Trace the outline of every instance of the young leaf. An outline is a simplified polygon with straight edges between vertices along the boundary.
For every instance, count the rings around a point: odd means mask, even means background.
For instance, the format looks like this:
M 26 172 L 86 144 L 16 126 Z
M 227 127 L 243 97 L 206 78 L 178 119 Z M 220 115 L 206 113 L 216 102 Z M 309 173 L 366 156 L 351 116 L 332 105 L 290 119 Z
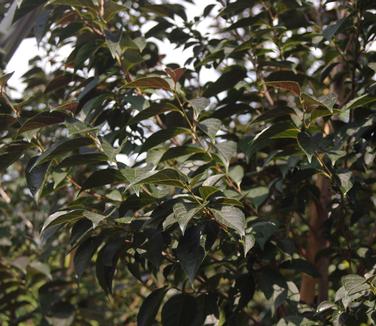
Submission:
M 167 81 L 166 81 L 160 77 L 145 77 L 130 82 L 125 85 L 125 87 L 130 88 L 152 89 L 158 89 L 171 90 L 170 86 Z
M 174 82 L 176 84 L 181 78 L 185 72 L 187 70 L 184 68 L 178 68 L 176 69 L 166 68 L 166 72 L 171 78 Z
M 301 95 L 301 91 L 300 87 L 298 83 L 293 81 L 268 81 L 270 82 L 266 82 L 266 85 L 271 87 L 283 89 L 288 91 L 297 96 L 299 96 Z

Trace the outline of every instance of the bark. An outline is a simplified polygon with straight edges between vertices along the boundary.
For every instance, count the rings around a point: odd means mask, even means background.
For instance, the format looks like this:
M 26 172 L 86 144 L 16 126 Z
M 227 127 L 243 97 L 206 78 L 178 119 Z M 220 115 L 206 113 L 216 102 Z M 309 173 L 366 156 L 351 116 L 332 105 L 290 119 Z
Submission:
M 327 300 L 329 285 L 328 272 L 330 260 L 328 256 L 319 255 L 321 251 L 329 247 L 330 243 L 325 236 L 325 224 L 328 218 L 331 201 L 331 180 L 322 175 L 317 175 L 315 182 L 316 186 L 320 192 L 319 198 L 310 202 L 308 206 L 307 212 L 309 227 L 309 231 L 307 239 L 306 252 L 306 259 L 314 265 L 321 276 L 316 279 L 306 274 L 302 274 L 302 279 L 300 291 L 300 300 L 310 305 L 318 304 L 323 301 Z M 347 65 L 342 57 L 338 57 L 338 63 L 331 73 L 330 91 L 336 95 L 337 99 L 337 104 L 341 106 L 346 102 L 346 88 L 344 83 L 347 71 Z M 326 122 L 323 127 L 323 134 L 325 136 L 332 132 L 330 122 Z M 340 34 L 337 38 L 349 39 L 349 35 Z M 338 19 L 343 18 L 346 12 L 338 12 Z M 348 44 L 351 44 L 351 38 Z

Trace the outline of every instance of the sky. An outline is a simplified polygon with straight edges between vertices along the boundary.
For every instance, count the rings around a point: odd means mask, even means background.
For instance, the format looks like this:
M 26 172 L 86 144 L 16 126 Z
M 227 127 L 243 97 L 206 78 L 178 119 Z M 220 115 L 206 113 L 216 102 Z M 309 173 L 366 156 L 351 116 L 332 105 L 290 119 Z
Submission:
M 37 55 L 44 56 L 44 53 L 42 49 L 38 48 L 37 43 L 35 38 L 28 38 L 23 41 L 6 67 L 6 73 L 15 72 L 7 84 L 11 87 L 15 89 L 15 94 L 21 94 L 25 86 L 22 82 L 22 75 L 30 69 L 28 63 L 30 59 Z M 184 51 L 181 49 L 175 49 L 174 46 L 167 41 L 163 42 L 154 39 L 160 48 L 161 53 L 167 54 L 162 63 L 176 63 L 182 66 L 187 59 L 193 54 L 191 49 Z M 183 3 L 188 7 L 186 12 L 189 20 L 202 14 L 205 7 L 216 1 L 204 0 L 195 0 L 194 4 Z M 215 80 L 217 75 L 213 70 L 204 70 L 202 74 L 203 78 L 202 82 L 206 82 L 210 80 Z M 59 51 L 59 56 L 63 58 L 68 56 L 71 50 L 69 47 L 65 47 Z M 207 30 L 210 23 L 209 21 L 204 21 L 197 27 L 203 30 Z M 153 26 L 153 22 L 149 25 L 147 24 L 142 28 L 146 31 Z M 49 69 L 46 59 L 46 69 Z

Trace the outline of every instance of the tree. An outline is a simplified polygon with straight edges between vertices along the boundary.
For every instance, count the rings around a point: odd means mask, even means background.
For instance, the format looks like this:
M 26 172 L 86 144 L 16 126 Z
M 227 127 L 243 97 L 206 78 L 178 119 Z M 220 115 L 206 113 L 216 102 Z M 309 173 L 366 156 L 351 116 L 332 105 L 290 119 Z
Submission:
M 113 325 L 126 324 L 151 325 L 157 322 L 163 325 L 355 325 L 375 323 L 375 164 L 375 52 L 372 45 L 376 37 L 376 2 L 369 0 L 335 1 L 281 0 L 272 1 L 220 0 L 208 5 L 202 14 L 192 20 L 187 17 L 185 5 L 192 1 L 159 1 L 65 0 L 37 1 L 23 0 L 15 13 L 14 23 L 32 11 L 36 17 L 32 35 L 46 52 L 46 58 L 36 57 L 30 61 L 30 70 L 23 76 L 27 86 L 21 97 L 11 98 L 6 85 L 9 74 L 1 76 L 0 151 L 1 188 L 0 269 L 0 321 L 5 324 L 40 323 L 44 325 Z M 191 51 L 192 55 L 183 66 L 165 62 L 163 51 L 156 44 L 155 39 L 172 42 L 180 51 Z M 219 76 L 213 81 L 201 82 L 207 67 Z M 67 58 L 59 58 L 58 53 L 63 46 L 70 46 L 73 50 Z M 202 21 L 210 21 L 209 31 L 199 27 Z M 47 57 L 51 70 L 42 68 Z

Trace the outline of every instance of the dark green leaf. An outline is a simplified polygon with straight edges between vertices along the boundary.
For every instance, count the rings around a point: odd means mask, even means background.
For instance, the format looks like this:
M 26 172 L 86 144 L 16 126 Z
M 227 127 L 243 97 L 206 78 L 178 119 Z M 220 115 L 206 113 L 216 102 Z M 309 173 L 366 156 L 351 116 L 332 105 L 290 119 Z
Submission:
M 153 134 L 149 137 L 147 139 L 142 146 L 140 150 L 140 152 L 144 152 L 158 145 L 163 143 L 168 140 L 180 134 L 184 133 L 189 134 L 190 132 L 189 130 L 185 128 L 181 128 L 177 127 L 178 128 L 171 128 L 158 131 Z
M 376 97 L 370 96 L 366 94 L 352 100 L 342 107 L 341 112 L 345 111 L 357 108 L 357 107 L 361 107 L 374 102 L 376 101 Z
M 235 230 L 240 234 L 238 235 L 244 236 L 245 234 L 245 227 L 246 225 L 244 213 L 238 208 L 230 206 L 224 206 L 220 211 L 216 210 L 212 210 L 216 219 L 218 220 L 218 222 L 231 228 Z
M 341 29 L 344 25 L 344 24 L 348 19 L 348 17 L 343 17 L 345 18 L 340 19 L 333 24 L 330 25 L 326 27 L 323 31 L 323 35 L 326 40 L 331 40 L 337 33 L 341 31 Z
M 163 307 L 162 312 L 162 326 L 192 326 L 196 316 L 198 309 L 197 304 L 195 298 L 188 294 L 177 294 L 169 299 Z
M 183 234 L 185 233 L 185 230 L 189 222 L 202 208 L 202 207 L 190 203 L 178 202 L 180 203 L 176 203 L 173 207 L 173 212 Z
M 201 264 L 204 259 L 205 255 L 205 251 L 201 244 L 201 230 L 198 226 L 193 226 L 186 231 L 184 235 L 180 240 L 176 252 L 178 258 L 183 269 L 190 279 L 192 284 Z
M 75 253 L 74 258 L 74 263 L 75 271 L 79 279 L 80 279 L 90 262 L 92 257 L 98 248 L 102 241 L 102 237 L 90 237 L 80 244 Z
M 252 232 L 255 236 L 257 244 L 261 247 L 262 251 L 263 250 L 266 243 L 271 237 L 274 234 L 278 231 L 278 229 L 275 223 L 268 221 L 265 221 L 261 222 L 257 222 L 252 225 Z
M 35 197 L 38 202 L 38 192 L 43 186 L 46 180 L 46 176 L 50 163 L 48 162 L 32 168 L 39 156 L 35 156 L 29 161 L 25 171 L 26 175 L 26 179 L 28 187 L 33 196 L 35 196 Z
M 165 152 L 162 156 L 160 160 L 162 162 L 168 160 L 174 159 L 179 157 L 187 155 L 188 156 L 198 153 L 205 153 L 205 152 L 201 147 L 197 146 L 189 145 L 184 145 L 186 146 L 172 147 Z
M 85 137 L 79 137 L 77 138 L 69 139 L 65 139 L 54 144 L 41 154 L 34 164 L 33 167 L 41 164 L 45 162 L 56 158 L 60 155 L 70 152 L 81 147 L 91 145 L 93 144 L 93 140 Z
M 152 105 L 150 107 L 143 110 L 138 113 L 137 115 L 130 119 L 129 124 L 132 125 L 139 123 L 139 122 L 154 116 L 170 111 L 180 111 L 175 106 L 167 104 L 158 104 L 160 103 Z
M 137 318 L 137 326 L 151 326 L 154 324 L 155 318 L 157 314 L 164 297 L 168 289 L 164 288 L 160 288 L 153 291 L 143 302 L 138 313 Z
M 19 142 L 14 142 L 4 146 L 0 149 L 0 171 L 5 169 L 20 158 L 24 153 L 25 150 L 31 146 L 31 144 L 23 141 L 17 141 Z
M 54 111 L 48 112 L 42 112 L 36 115 L 29 119 L 23 124 L 19 130 L 19 134 L 30 130 L 37 129 L 48 126 L 56 124 L 62 123 L 68 115 L 66 113 L 59 111 Z
M 108 294 L 112 294 L 112 284 L 117 262 L 119 257 L 121 246 L 122 248 L 122 243 L 121 239 L 117 239 L 108 242 L 98 253 L 98 256 L 96 262 L 96 273 L 97 279 L 100 285 L 104 291 Z
M 152 175 L 137 181 L 135 184 L 152 184 L 169 185 L 184 188 L 188 181 L 187 177 L 181 173 L 176 170 L 171 168 L 168 168 L 163 170 L 156 172 Z
M 299 133 L 298 136 L 297 140 L 300 147 L 307 157 L 309 163 L 311 163 L 312 159 L 312 158 L 315 154 L 318 148 L 319 142 L 320 141 L 319 137 L 315 137 L 304 131 Z
M 208 86 L 204 93 L 204 97 L 210 97 L 218 94 L 224 91 L 232 89 L 235 85 L 246 77 L 246 72 L 245 68 L 237 65 L 229 67 L 214 83 L 213 83 Z
M 107 156 L 101 153 L 90 153 L 86 154 L 79 154 L 70 156 L 64 159 L 58 166 L 58 168 L 62 168 L 73 167 L 81 165 L 99 164 L 103 164 L 107 162 Z
M 85 181 L 82 186 L 82 187 L 81 191 L 110 184 L 116 184 L 120 183 L 125 182 L 125 180 L 122 174 L 119 170 L 110 168 L 106 169 L 96 171 L 89 176 Z

